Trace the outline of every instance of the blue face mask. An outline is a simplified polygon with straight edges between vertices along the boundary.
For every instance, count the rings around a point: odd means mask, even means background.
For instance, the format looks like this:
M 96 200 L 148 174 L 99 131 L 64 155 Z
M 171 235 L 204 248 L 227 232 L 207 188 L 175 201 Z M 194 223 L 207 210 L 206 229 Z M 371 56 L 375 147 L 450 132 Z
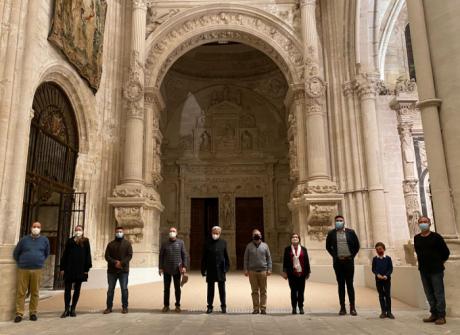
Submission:
M 429 224 L 427 223 L 421 223 L 420 222 L 419 227 L 421 231 L 425 231 L 429 230 Z
M 344 222 L 342 221 L 336 221 L 335 224 L 336 229 L 343 229 L 344 225 Z

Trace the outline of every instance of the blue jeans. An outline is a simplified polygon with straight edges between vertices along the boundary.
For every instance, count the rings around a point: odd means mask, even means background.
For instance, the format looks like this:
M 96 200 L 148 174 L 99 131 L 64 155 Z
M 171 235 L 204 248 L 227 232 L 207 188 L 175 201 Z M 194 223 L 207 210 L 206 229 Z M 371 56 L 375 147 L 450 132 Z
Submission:
M 438 317 L 445 317 L 446 313 L 446 307 L 444 285 L 443 279 L 444 277 L 444 272 L 434 273 L 425 273 L 421 271 L 420 274 L 426 297 L 430 306 L 430 311 L 433 316 Z
M 117 281 L 118 280 L 120 285 L 121 291 L 122 308 L 128 308 L 128 279 L 129 273 L 119 272 L 121 273 L 107 273 L 108 284 L 107 299 L 106 303 L 107 309 L 112 309 L 113 303 L 114 293 Z

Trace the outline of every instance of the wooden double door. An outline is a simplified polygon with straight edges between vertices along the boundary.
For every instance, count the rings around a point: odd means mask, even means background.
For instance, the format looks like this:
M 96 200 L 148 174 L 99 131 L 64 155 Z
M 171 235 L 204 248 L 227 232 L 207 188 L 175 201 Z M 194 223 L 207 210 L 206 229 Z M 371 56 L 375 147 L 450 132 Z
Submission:
M 191 219 L 190 242 L 190 265 L 192 270 L 198 270 L 201 266 L 201 260 L 204 244 L 210 236 L 212 227 L 219 224 L 219 203 L 218 198 L 191 198 Z M 253 229 L 259 229 L 264 235 L 263 212 L 263 198 L 235 198 L 235 249 L 237 263 L 236 265 L 237 269 L 243 269 L 244 261 L 244 252 L 247 244 L 251 241 Z M 233 250 L 228 250 L 231 255 Z M 227 244 L 232 246 L 232 243 Z

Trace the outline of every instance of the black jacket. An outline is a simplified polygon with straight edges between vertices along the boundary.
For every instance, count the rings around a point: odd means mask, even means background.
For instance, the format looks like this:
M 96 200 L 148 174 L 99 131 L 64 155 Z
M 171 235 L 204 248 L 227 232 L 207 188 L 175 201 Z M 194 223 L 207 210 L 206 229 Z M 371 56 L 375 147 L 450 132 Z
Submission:
M 204 247 L 202 259 L 201 270 L 202 275 L 206 277 L 206 282 L 221 282 L 226 280 L 226 276 L 225 274 L 229 271 L 230 265 L 227 249 L 227 245 L 226 241 L 221 239 L 215 240 L 209 239 Z
M 81 281 L 87 281 L 88 275 L 86 274 L 92 266 L 91 253 L 89 240 L 85 238 L 81 244 L 77 244 L 73 238 L 69 238 L 66 244 L 60 263 L 60 270 L 64 272 L 64 280 L 72 282 Z
M 348 245 L 352 258 L 354 258 L 359 251 L 360 247 L 359 240 L 354 230 L 345 227 L 345 231 Z M 336 262 L 337 258 L 337 230 L 333 228 L 328 234 L 326 240 L 326 249 Z
M 108 264 L 107 272 L 112 273 L 117 273 L 121 272 L 128 273 L 129 271 L 129 263 L 132 257 L 133 253 L 132 245 L 129 241 L 124 238 L 120 239 L 116 239 L 110 242 L 107 246 L 105 253 L 105 258 Z M 115 265 L 116 260 L 121 261 L 122 269 L 116 269 Z
M 285 272 L 288 276 L 289 277 L 294 276 L 293 261 L 292 263 L 291 252 L 291 246 L 289 246 L 285 248 L 283 261 L 283 272 Z M 304 254 L 303 260 L 303 264 L 301 264 L 303 271 L 305 277 L 309 277 L 311 271 L 308 254 L 307 250 L 304 246 L 300 246 Z
M 420 234 L 417 234 L 414 238 L 414 245 L 415 251 L 417 255 L 418 261 L 418 266 L 420 271 L 426 273 L 439 273 L 444 271 L 444 264 L 448 259 L 450 255 L 450 251 L 441 235 L 435 232 L 431 232 L 428 236 L 424 237 Z

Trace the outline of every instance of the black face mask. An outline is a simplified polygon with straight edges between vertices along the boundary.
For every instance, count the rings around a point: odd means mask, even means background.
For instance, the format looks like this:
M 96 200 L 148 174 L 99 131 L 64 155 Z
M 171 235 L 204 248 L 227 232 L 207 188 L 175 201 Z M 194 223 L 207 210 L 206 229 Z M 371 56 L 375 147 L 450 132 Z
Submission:
M 253 238 L 254 241 L 258 241 L 261 240 L 261 236 L 259 235 L 254 235 Z

